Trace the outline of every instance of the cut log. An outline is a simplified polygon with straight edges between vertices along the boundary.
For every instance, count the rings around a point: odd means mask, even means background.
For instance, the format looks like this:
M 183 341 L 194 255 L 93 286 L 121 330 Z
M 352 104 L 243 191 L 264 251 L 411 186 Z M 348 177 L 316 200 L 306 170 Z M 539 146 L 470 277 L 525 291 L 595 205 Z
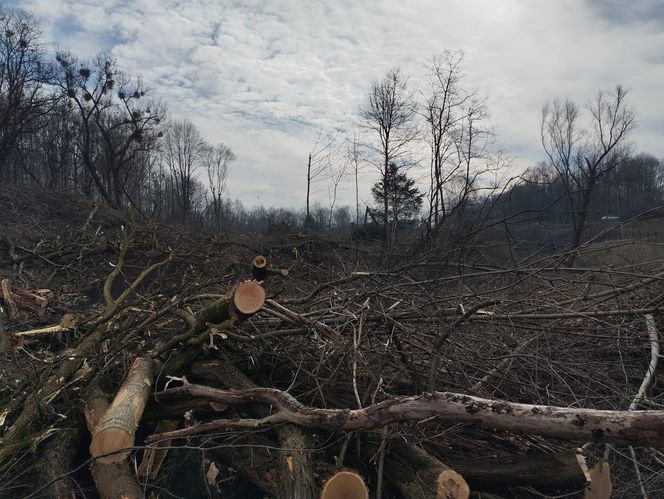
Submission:
M 311 443 L 308 433 L 303 429 L 295 425 L 284 425 L 277 429 L 280 449 L 279 454 L 279 470 L 278 497 L 285 497 L 303 499 L 315 497 L 315 485 L 311 452 Z M 256 385 L 246 375 L 229 362 L 219 360 L 215 362 L 199 362 L 193 365 L 191 369 L 193 375 L 210 383 L 239 390 L 256 388 Z M 266 417 L 270 414 L 266 407 L 259 405 L 250 407 L 250 410 L 260 417 Z
M 120 462 L 107 464 L 94 460 L 90 467 L 91 473 L 101 499 L 139 499 L 143 496 L 141 488 L 137 482 L 126 460 Z M 86 401 L 85 416 L 89 431 L 92 433 L 108 408 L 109 404 L 106 395 L 97 390 L 92 390 Z
M 101 418 L 95 428 L 90 448 L 91 455 L 103 463 L 115 463 L 123 461 L 129 453 L 129 448 L 133 446 L 135 431 L 140 421 L 142 413 L 148 399 L 153 380 L 153 360 L 146 358 L 137 358 L 132 365 L 126 380 L 117 393 L 109 408 Z
M 444 457 L 445 463 L 463 476 L 472 489 L 495 491 L 517 486 L 529 486 L 539 490 L 570 488 L 581 490 L 585 487 L 587 480 L 575 453 L 569 452 L 551 455 L 503 456 L 495 457 Z
M 243 315 L 248 316 L 253 314 L 260 310 L 265 302 L 266 295 L 264 289 L 255 281 L 246 281 L 237 285 L 234 290 L 232 303 L 236 311 Z
M 193 335 L 205 331 L 207 324 L 220 324 L 228 320 L 232 326 L 251 315 L 257 312 L 264 305 L 266 297 L 265 291 L 257 281 L 245 281 L 240 283 L 230 292 L 218 300 L 207 306 L 199 313 L 195 324 L 193 328 Z
M 368 490 L 361 475 L 353 470 L 341 470 L 333 475 L 330 479 L 326 481 L 320 495 L 321 499 L 368 499 Z
M 255 280 L 260 281 L 264 281 L 267 277 L 272 275 L 282 277 L 286 277 L 289 275 L 289 271 L 286 269 L 277 269 L 268 267 L 268 263 L 266 257 L 259 255 L 252 260 L 252 275 Z
M 406 499 L 414 499 L 424 497 L 440 499 L 469 499 L 470 489 L 463 476 L 419 447 L 407 443 L 401 439 L 392 439 L 389 444 L 388 451 L 384 463 L 385 474 Z M 375 454 L 378 448 L 377 443 L 365 442 L 368 452 Z
M 279 468 L 279 488 L 278 497 L 286 497 L 296 499 L 312 499 L 316 496 L 311 455 L 311 444 L 308 434 L 302 429 L 294 425 L 286 425 L 278 429 L 278 435 L 280 447 Z
M 8 309 L 10 319 L 14 319 L 19 315 L 19 311 L 28 311 L 42 317 L 49 300 L 35 293 L 29 292 L 21 288 L 11 285 L 9 279 L 2 279 L 0 282 L 1 295 Z

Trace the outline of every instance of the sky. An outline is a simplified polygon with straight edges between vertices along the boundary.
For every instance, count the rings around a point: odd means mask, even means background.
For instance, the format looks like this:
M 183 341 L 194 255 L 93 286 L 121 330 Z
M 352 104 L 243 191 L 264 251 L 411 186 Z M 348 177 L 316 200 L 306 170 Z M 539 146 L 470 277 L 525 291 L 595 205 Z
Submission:
M 582 106 L 601 89 L 610 89 L 619 83 L 630 89 L 630 99 L 638 114 L 638 128 L 630 135 L 635 149 L 664 158 L 664 2 L 657 0 L 404 0 L 246 0 L 10 0 L 3 5 L 27 9 L 39 19 L 46 44 L 65 49 L 84 59 L 103 51 L 112 54 L 127 72 L 141 76 L 154 95 L 167 104 L 171 118 L 192 120 L 210 143 L 225 142 L 237 156 L 229 178 L 230 196 L 239 198 L 245 205 L 300 207 L 304 206 L 306 158 L 320 135 L 352 136 L 359 124 L 358 107 L 365 102 L 369 86 L 395 65 L 408 75 L 413 90 L 426 90 L 426 65 L 434 55 L 445 50 L 464 50 L 464 86 L 485 95 L 496 144 L 513 158 L 508 176 L 544 159 L 539 132 L 540 107 L 549 99 L 570 96 Z M 368 165 L 361 177 L 360 199 L 370 203 L 370 188 L 378 173 Z M 354 204 L 353 181 L 350 176 L 340 183 L 338 203 Z M 312 198 L 328 205 L 328 181 L 315 184 Z M 426 156 L 417 175 L 426 176 Z

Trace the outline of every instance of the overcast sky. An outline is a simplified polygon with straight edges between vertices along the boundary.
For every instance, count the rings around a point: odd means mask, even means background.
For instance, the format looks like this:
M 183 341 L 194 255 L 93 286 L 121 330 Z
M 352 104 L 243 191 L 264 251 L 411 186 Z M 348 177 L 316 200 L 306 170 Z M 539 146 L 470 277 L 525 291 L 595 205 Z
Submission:
M 395 65 L 410 75 L 410 85 L 424 89 L 426 63 L 437 51 L 463 49 L 466 86 L 487 95 L 491 122 L 502 148 L 514 158 L 515 169 L 524 168 L 542 159 L 538 119 L 543 102 L 556 96 L 571 96 L 583 104 L 600 89 L 609 89 L 619 82 L 631 90 L 631 100 L 638 112 L 639 126 L 631 137 L 636 148 L 664 158 L 664 2 L 657 0 L 407 0 L 364 1 L 266 0 L 245 1 L 207 0 L 11 0 L 4 5 L 25 8 L 40 18 L 46 43 L 66 49 L 85 59 L 102 50 L 112 53 L 129 73 L 140 74 L 147 85 L 168 105 L 172 117 L 190 119 L 199 126 L 208 141 L 228 144 L 238 156 L 229 179 L 230 194 L 248 204 L 301 207 L 304 203 L 306 156 L 321 131 L 325 134 L 340 130 L 351 135 L 357 122 L 357 106 L 364 101 L 369 84 Z M 369 187 L 376 174 L 368 169 L 363 180 L 362 198 L 369 202 Z M 350 181 L 343 187 L 342 201 L 352 204 L 353 194 Z M 327 187 L 319 184 L 314 194 L 323 204 L 327 203 Z

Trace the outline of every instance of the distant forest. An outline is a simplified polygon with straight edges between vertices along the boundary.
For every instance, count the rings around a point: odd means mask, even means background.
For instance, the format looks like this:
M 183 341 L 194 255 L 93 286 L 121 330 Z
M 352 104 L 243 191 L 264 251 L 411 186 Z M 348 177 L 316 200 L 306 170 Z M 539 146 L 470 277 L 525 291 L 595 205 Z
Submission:
M 369 86 L 363 105 L 357 111 L 357 129 L 352 137 L 321 137 L 302 160 L 303 209 L 246 207 L 228 197 L 227 179 L 236 156 L 227 143 L 208 144 L 192 121 L 168 119 L 166 106 L 139 78 L 126 74 L 108 53 L 85 61 L 66 51 L 47 51 L 37 20 L 26 11 L 4 9 L 0 11 L 0 182 L 11 187 L 79 194 L 117 209 L 131 209 L 152 220 L 218 229 L 253 231 L 287 227 L 339 234 L 360 233 L 358 226 L 371 226 L 384 241 L 394 240 L 406 227 L 434 239 L 445 227 L 474 226 L 502 219 L 518 222 L 570 225 L 574 234 L 571 245 L 578 246 L 587 221 L 624 219 L 664 204 L 664 164 L 661 159 L 633 150 L 628 137 L 636 123 L 636 111 L 631 107 L 628 91 L 621 87 L 599 92 L 582 107 L 568 99 L 554 99 L 543 106 L 540 117 L 543 161 L 516 178 L 511 175 L 510 158 L 501 150 L 489 125 L 486 98 L 464 85 L 462 52 L 444 52 L 432 58 L 427 68 L 428 88 L 410 89 L 407 77 L 397 67 Z M 360 206 L 358 176 L 363 172 L 375 176 L 372 206 Z M 355 206 L 338 206 L 337 193 L 342 177 L 354 181 Z M 328 193 L 325 199 L 314 199 L 312 187 Z

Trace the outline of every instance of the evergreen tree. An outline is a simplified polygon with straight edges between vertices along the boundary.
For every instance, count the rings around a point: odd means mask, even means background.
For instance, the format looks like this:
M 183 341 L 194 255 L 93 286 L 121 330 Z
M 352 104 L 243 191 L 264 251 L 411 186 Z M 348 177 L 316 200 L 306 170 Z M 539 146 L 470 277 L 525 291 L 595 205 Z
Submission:
M 372 188 L 372 194 L 377 205 L 377 210 L 381 211 L 385 205 L 388 210 L 388 222 L 395 228 L 400 221 L 411 219 L 417 216 L 421 209 L 423 196 L 415 185 L 415 181 L 411 178 L 394 162 L 390 162 L 387 176 L 380 179 Z M 385 193 L 387 193 L 388 198 L 385 204 Z M 383 183 L 387 182 L 387 188 Z

